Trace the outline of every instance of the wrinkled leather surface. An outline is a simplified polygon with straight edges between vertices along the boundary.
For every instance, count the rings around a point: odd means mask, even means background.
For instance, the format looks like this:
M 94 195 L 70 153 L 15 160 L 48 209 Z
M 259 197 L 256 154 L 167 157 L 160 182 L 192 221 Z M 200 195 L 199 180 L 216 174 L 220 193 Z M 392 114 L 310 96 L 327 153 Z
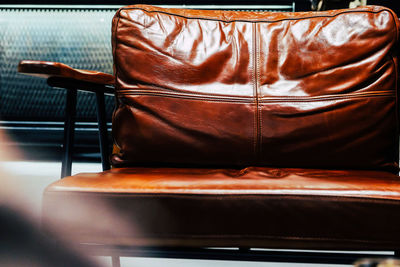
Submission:
M 398 171 L 398 125 L 396 91 L 398 20 L 393 12 L 385 8 L 373 6 L 350 10 L 303 13 L 270 13 L 167 9 L 145 6 L 131 6 L 120 9 L 113 21 L 113 46 L 118 106 L 113 119 L 113 136 L 120 151 L 111 158 L 115 166 L 140 165 L 258 166 L 351 169 L 370 169 Z
M 400 201 L 400 181 L 397 175 L 379 171 L 335 171 L 311 169 L 265 168 L 259 167 L 239 170 L 229 169 L 138 168 L 118 168 L 97 174 L 80 174 L 57 181 L 47 188 L 43 200 L 44 221 L 46 226 L 56 225 L 75 241 L 116 245 L 166 246 L 237 246 L 292 248 L 335 249 L 400 249 L 400 232 L 398 228 Z

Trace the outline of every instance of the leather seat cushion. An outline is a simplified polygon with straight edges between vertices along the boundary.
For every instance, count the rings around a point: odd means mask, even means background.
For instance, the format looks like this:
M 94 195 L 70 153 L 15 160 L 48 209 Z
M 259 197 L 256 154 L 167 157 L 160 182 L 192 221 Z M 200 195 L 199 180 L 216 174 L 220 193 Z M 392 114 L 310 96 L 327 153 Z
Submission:
M 400 180 L 398 176 L 387 172 L 375 171 L 348 171 L 251 167 L 242 170 L 228 169 L 126 168 L 115 169 L 96 174 L 85 173 L 65 178 L 50 185 L 44 193 L 44 222 L 50 232 L 57 229 L 76 241 L 117 245 L 160 246 L 243 246 L 281 248 L 372 249 L 400 249 L 400 233 L 398 223 L 400 219 Z

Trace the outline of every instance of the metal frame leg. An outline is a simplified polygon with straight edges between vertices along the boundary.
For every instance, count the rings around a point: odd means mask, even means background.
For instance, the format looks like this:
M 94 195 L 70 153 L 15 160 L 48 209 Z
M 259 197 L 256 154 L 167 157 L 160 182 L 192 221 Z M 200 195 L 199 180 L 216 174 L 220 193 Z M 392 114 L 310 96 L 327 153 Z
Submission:
M 61 178 L 71 175 L 72 164 L 73 148 L 75 128 L 76 113 L 77 93 L 77 89 L 67 89 L 67 95 L 65 111 L 64 133 L 63 146 L 63 153 L 61 173 Z
M 97 107 L 97 114 L 99 134 L 100 149 L 102 161 L 103 170 L 110 170 L 109 156 L 108 137 L 106 117 L 105 106 L 105 100 L 104 93 L 114 93 L 114 89 L 108 85 L 99 84 L 81 81 L 73 79 L 60 77 L 51 77 L 47 79 L 48 86 L 68 89 L 67 94 L 66 115 L 64 127 L 63 157 L 62 162 L 62 169 L 61 176 L 63 177 L 71 175 L 73 144 L 75 125 L 75 119 L 77 96 L 77 90 L 82 90 L 96 93 Z
M 108 139 L 107 125 L 106 121 L 105 102 L 104 93 L 102 92 L 96 92 L 97 108 L 98 130 L 99 128 L 99 138 L 101 157 L 102 164 L 103 170 L 110 170 Z

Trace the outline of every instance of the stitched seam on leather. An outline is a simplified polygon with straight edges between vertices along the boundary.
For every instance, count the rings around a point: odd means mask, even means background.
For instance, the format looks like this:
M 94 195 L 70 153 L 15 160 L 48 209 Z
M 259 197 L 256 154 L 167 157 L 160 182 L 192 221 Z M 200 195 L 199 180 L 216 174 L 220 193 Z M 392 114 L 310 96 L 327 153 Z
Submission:
M 260 57 L 261 43 L 260 38 L 256 38 L 256 47 L 258 48 L 256 51 L 256 58 L 257 62 L 256 67 L 256 71 L 257 77 L 256 77 L 257 97 L 257 106 L 259 122 L 258 137 L 258 159 L 261 159 L 262 147 L 262 121 L 263 123 L 262 116 L 262 111 L 260 105 L 260 101 L 259 97 L 261 96 L 260 81 Z M 256 31 L 255 32 L 257 37 L 258 30 L 257 32 L 257 24 L 255 24 Z
M 156 95 L 152 95 L 142 94 L 144 95 L 138 94 L 140 95 L 132 95 L 135 96 L 139 96 L 158 97 L 175 98 L 179 98 L 187 100 L 196 101 L 208 102 L 212 103 L 214 102 L 229 103 L 236 104 L 234 103 L 241 104 L 254 104 L 254 102 L 252 101 L 243 100 L 229 99 L 214 99 L 200 98 L 196 98 L 181 96 L 183 97 L 178 96 L 174 96 Z M 127 98 L 122 96 L 117 96 L 123 101 L 125 99 Z
M 384 91 L 355 92 L 352 93 L 340 94 L 320 95 L 314 96 L 272 96 L 258 97 L 262 100 L 275 100 L 279 101 L 294 100 L 302 100 L 306 101 L 321 100 L 334 99 L 338 98 L 341 99 L 346 98 L 363 97 L 386 96 L 395 96 L 395 90 L 386 90 Z M 224 95 L 206 94 L 188 91 L 184 93 L 174 92 L 161 90 L 141 89 L 118 89 L 118 94 L 130 95 L 141 94 L 160 94 L 182 96 L 211 98 L 222 99 L 241 99 L 248 100 L 252 102 L 253 96 L 234 96 Z
M 361 92 L 357 92 L 342 94 L 321 95 L 315 96 L 291 96 L 283 97 L 279 96 L 263 97 L 261 99 L 266 101 L 271 100 L 291 100 L 289 99 L 296 100 L 312 101 L 314 100 L 318 101 L 319 100 L 340 99 L 353 98 L 358 97 L 362 98 L 363 97 L 386 96 L 395 96 L 395 90 L 386 90 L 384 91 L 377 91 Z
M 387 95 L 394 94 L 396 90 L 386 90 L 382 91 L 357 92 L 352 93 L 340 94 L 321 95 L 313 96 L 271 96 L 259 97 L 262 99 L 269 99 L 267 98 L 276 99 L 309 99 L 311 100 L 321 98 L 339 97 L 354 96 L 362 96 L 379 95 L 383 95 L 381 94 Z M 118 92 L 122 94 L 148 93 L 146 92 L 153 93 L 171 94 L 180 95 L 190 95 L 202 97 L 231 98 L 241 98 L 252 99 L 252 96 L 236 96 L 211 94 L 194 92 L 187 91 L 183 93 L 178 92 L 174 92 L 166 90 L 139 89 L 122 89 Z
M 311 97 L 295 97 L 297 96 L 289 97 L 266 97 L 263 99 L 259 99 L 259 103 L 297 103 L 301 102 L 324 101 L 329 101 L 333 103 L 343 100 L 358 99 L 372 98 L 391 97 L 396 97 L 396 93 L 393 91 L 384 91 L 380 92 L 356 93 L 341 95 L 331 95 Z M 152 96 L 159 97 L 182 98 L 192 100 L 215 102 L 226 102 L 249 103 L 253 103 L 254 105 L 254 100 L 250 99 L 243 98 L 206 96 L 202 95 L 194 94 L 189 94 L 185 95 L 179 94 L 175 94 L 163 91 L 139 91 L 129 90 L 125 91 L 127 92 L 121 91 L 116 92 L 117 97 L 124 98 L 125 95 L 130 96 Z
M 253 96 L 248 96 L 228 95 L 214 94 L 212 93 L 208 94 L 208 93 L 186 92 L 183 93 L 170 91 L 168 90 L 146 90 L 140 89 L 142 90 L 128 89 L 119 89 L 117 93 L 121 94 L 122 95 L 135 95 L 146 94 L 151 95 L 153 94 L 168 95 L 180 97 L 180 96 L 185 97 L 185 96 L 190 97 L 199 98 L 203 98 L 208 99 L 206 98 L 223 99 L 229 99 L 236 100 L 234 99 L 246 101 L 250 103 L 254 103 Z
M 150 11 L 143 8 L 135 7 L 131 7 L 133 8 L 121 8 L 124 10 L 141 10 L 148 13 L 160 13 L 179 17 L 189 19 L 197 19 L 215 21 L 219 21 L 227 23 L 239 22 L 258 23 L 270 23 L 286 21 L 294 20 L 298 20 L 314 18 L 332 18 L 343 14 L 352 13 L 366 13 L 377 14 L 385 11 L 390 13 L 393 20 L 395 21 L 395 17 L 394 16 L 390 11 L 389 9 L 383 9 L 378 11 L 360 10 L 352 10 L 340 12 L 333 15 L 326 15 L 312 16 L 297 18 L 289 18 L 277 20 L 260 20 L 256 21 L 250 20 L 227 20 L 217 19 L 205 17 L 190 17 L 159 10 Z
M 209 93 L 183 90 L 179 89 L 175 89 L 173 90 L 159 86 L 152 86 L 154 85 L 144 88 L 137 89 L 127 88 L 119 88 L 118 91 L 120 93 L 124 93 L 128 94 L 131 92 L 144 92 L 142 93 L 151 92 L 159 93 L 172 94 L 178 95 L 180 94 L 184 95 L 188 95 L 208 97 L 227 98 L 237 98 L 248 99 L 252 102 L 253 96 L 249 96 L 243 95 L 245 96 L 233 95 L 228 95 L 213 93 Z M 154 89 L 151 88 L 156 88 Z
M 244 100 L 238 99 L 234 99 L 214 98 L 196 97 L 186 96 L 176 95 L 156 94 L 148 94 L 144 93 L 142 94 L 138 93 L 140 94 L 119 94 L 118 98 L 125 98 L 124 95 L 137 96 L 148 96 L 174 98 L 179 98 L 196 101 L 213 102 L 222 102 L 235 103 L 254 104 L 254 101 L 245 99 Z
M 116 13 L 113 18 L 113 22 L 116 16 L 117 18 L 114 28 L 112 29 L 113 33 L 112 43 L 113 49 L 112 51 L 114 68 L 115 70 L 114 77 L 115 93 L 114 91 L 115 100 L 115 104 L 116 106 L 113 111 L 112 116 L 112 122 L 116 121 L 115 120 L 116 114 L 121 104 L 118 100 L 117 91 L 118 93 L 117 86 L 117 82 L 118 72 L 116 55 L 117 45 L 117 40 L 118 24 L 119 26 L 121 7 Z M 114 145 L 118 147 L 120 150 L 120 147 L 114 135 L 114 134 L 111 135 L 113 147 L 114 149 Z M 115 131 L 114 127 L 115 127 L 114 123 L 112 123 L 112 133 L 116 132 Z M 112 160 L 106 159 L 110 161 Z
M 254 158 L 257 163 L 258 160 L 258 129 L 259 125 L 258 116 L 258 99 L 257 78 L 257 68 L 256 51 L 257 53 L 256 44 L 256 24 L 252 23 L 252 54 L 251 52 L 253 62 L 252 63 L 252 70 L 253 88 L 254 102 L 255 106 L 253 122 L 254 134 Z

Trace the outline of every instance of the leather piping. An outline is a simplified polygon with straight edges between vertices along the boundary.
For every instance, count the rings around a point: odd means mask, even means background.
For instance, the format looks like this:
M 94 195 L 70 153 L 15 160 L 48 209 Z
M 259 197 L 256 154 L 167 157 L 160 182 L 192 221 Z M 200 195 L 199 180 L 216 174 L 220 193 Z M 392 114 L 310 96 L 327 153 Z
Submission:
M 287 102 L 285 103 L 296 102 L 326 101 L 331 101 L 347 99 L 355 99 L 383 97 L 395 97 L 395 91 L 384 91 L 380 92 L 374 91 L 373 92 L 355 93 L 351 93 L 339 95 L 313 96 L 295 96 L 287 97 L 283 96 L 271 97 L 262 97 L 258 99 L 258 104 L 260 103 Z M 140 95 L 149 96 L 165 97 L 176 98 L 181 98 L 193 100 L 224 102 L 251 103 L 255 104 L 255 99 L 243 97 L 215 96 L 208 96 L 188 93 L 186 94 L 179 94 L 167 92 L 160 91 L 136 90 L 128 90 L 121 92 L 117 92 L 117 96 L 122 97 L 127 95 L 136 96 L 142 96 Z
M 118 27 L 120 20 L 121 16 L 120 15 L 121 8 L 120 10 L 118 10 L 115 16 L 119 17 L 118 18 L 117 21 L 115 25 L 115 30 L 113 30 L 113 33 L 114 35 L 112 39 L 113 44 L 112 42 L 113 47 L 112 48 L 114 65 L 112 66 L 116 67 L 114 69 L 115 82 L 116 88 L 117 89 L 118 71 L 118 65 L 116 53 L 117 47 L 117 39 L 118 31 L 119 27 Z
M 261 48 L 259 47 L 260 45 L 259 39 L 257 35 L 258 31 L 256 23 L 253 23 L 255 30 L 254 32 L 255 36 L 255 60 L 256 68 L 255 66 L 256 78 L 255 82 L 256 90 L 256 96 L 257 106 L 258 128 L 257 126 L 258 131 L 257 146 L 258 146 L 257 153 L 257 158 L 258 160 L 261 156 L 261 149 L 262 149 L 260 144 L 262 144 L 262 114 L 260 106 L 260 99 L 261 93 L 259 84 L 260 78 L 260 52 Z
M 284 21 L 291 20 L 299 20 L 313 18 L 330 18 L 335 17 L 342 14 L 351 13 L 366 13 L 377 14 L 385 11 L 390 13 L 393 20 L 394 21 L 396 20 L 395 19 L 390 9 L 383 9 L 378 11 L 358 10 L 352 10 L 340 12 L 333 15 L 324 15 L 312 16 L 297 18 L 288 18 L 277 20 L 259 20 L 255 21 L 251 20 L 240 20 L 242 19 L 234 20 L 228 20 L 216 19 L 204 17 L 190 17 L 172 13 L 158 10 L 150 11 L 143 8 L 136 7 L 132 7 L 130 8 L 122 8 L 118 11 L 125 10 L 141 10 L 148 13 L 159 13 L 168 15 L 175 16 L 187 19 L 197 19 L 213 21 L 218 21 L 228 23 L 237 22 L 260 23 L 271 23 Z M 396 34 L 397 36 L 397 32 L 396 30 Z
M 253 91 L 255 108 L 254 113 L 254 156 L 255 162 L 258 162 L 259 157 L 260 137 L 260 130 L 259 111 L 258 86 L 258 68 L 257 45 L 257 33 L 256 24 L 252 22 L 252 35 L 253 47 L 252 51 L 253 69 L 253 74 L 252 72 L 253 80 Z

